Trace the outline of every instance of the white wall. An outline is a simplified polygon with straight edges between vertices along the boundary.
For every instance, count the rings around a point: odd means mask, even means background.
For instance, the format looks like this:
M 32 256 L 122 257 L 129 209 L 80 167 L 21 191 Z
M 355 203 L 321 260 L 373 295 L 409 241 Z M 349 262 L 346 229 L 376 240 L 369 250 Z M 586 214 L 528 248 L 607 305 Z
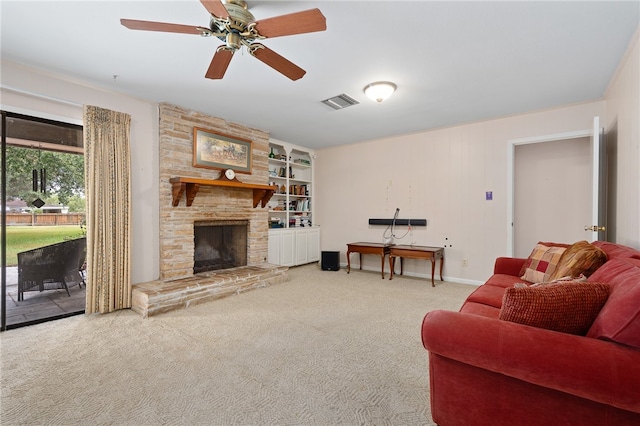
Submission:
M 78 124 L 82 124 L 82 104 L 88 104 L 131 114 L 131 167 L 132 189 L 132 266 L 132 282 L 137 283 L 157 279 L 159 274 L 159 218 L 158 113 L 157 104 L 88 86 L 64 77 L 39 72 L 4 59 L 1 64 L 2 88 L 0 103 L 3 110 Z
M 400 208 L 400 218 L 427 218 L 427 228 L 413 228 L 415 244 L 445 246 L 445 279 L 476 283 L 483 282 L 491 274 L 495 258 L 507 254 L 507 149 L 509 140 L 563 133 L 586 131 L 591 128 L 593 116 L 605 116 L 605 101 L 588 103 L 414 134 L 325 149 L 316 151 L 315 171 L 316 177 L 315 223 L 321 226 L 321 250 L 341 250 L 341 262 L 345 263 L 346 243 L 360 241 L 382 242 L 383 227 L 368 225 L 368 218 L 391 218 L 396 208 Z M 426 262 L 405 261 L 405 273 L 423 275 L 427 273 Z M 363 262 L 365 269 L 379 269 L 379 259 L 364 255 Z M 493 191 L 493 201 L 485 200 L 486 191 Z M 468 267 L 462 267 L 463 259 L 467 259 Z M 399 243 L 412 242 L 406 239 Z M 357 264 L 357 255 L 352 258 Z
M 445 278 L 466 282 L 482 283 L 491 274 L 495 258 L 508 253 L 506 190 L 507 165 L 506 161 L 507 141 L 517 139 L 590 130 L 594 116 L 600 116 L 606 132 L 615 131 L 617 142 L 617 201 L 614 209 L 616 217 L 616 242 L 640 249 L 640 36 L 637 30 L 605 94 L 605 100 L 415 134 L 407 135 L 316 151 L 315 222 L 320 225 L 322 250 L 341 250 L 341 263 L 345 263 L 346 243 L 360 241 L 382 241 L 383 227 L 368 226 L 368 218 L 391 217 L 396 207 L 401 209 L 401 218 L 428 218 L 428 228 L 415 228 L 413 241 L 417 244 L 445 246 Z M 426 266 L 407 261 L 405 268 L 411 274 L 425 276 Z M 364 256 L 364 269 L 378 270 L 380 261 L 372 256 Z M 493 191 L 493 201 L 485 201 L 485 191 Z M 462 267 L 462 259 L 468 259 L 468 267 Z
M 620 65 L 605 95 L 607 103 L 607 117 L 605 131 L 611 131 L 612 127 L 616 126 L 617 140 L 617 178 L 616 235 L 617 242 L 638 248 L 640 247 L 640 32 L 636 31 L 625 56 Z

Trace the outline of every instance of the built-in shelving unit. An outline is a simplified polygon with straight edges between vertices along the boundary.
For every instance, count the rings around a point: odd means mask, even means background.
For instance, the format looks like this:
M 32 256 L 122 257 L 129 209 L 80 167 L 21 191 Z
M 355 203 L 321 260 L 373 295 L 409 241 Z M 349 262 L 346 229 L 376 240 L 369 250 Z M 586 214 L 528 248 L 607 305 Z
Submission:
M 290 148 L 271 142 L 269 157 L 269 180 L 271 185 L 276 185 L 278 189 L 275 192 L 269 203 L 270 223 L 270 228 L 283 228 L 306 227 L 312 226 L 312 184 L 313 176 L 312 153 L 296 148 Z
M 292 266 L 319 261 L 320 232 L 319 227 L 313 225 L 313 152 L 300 147 L 276 141 L 272 141 L 269 146 L 269 184 L 277 189 L 268 203 L 269 209 L 269 262 L 280 265 Z

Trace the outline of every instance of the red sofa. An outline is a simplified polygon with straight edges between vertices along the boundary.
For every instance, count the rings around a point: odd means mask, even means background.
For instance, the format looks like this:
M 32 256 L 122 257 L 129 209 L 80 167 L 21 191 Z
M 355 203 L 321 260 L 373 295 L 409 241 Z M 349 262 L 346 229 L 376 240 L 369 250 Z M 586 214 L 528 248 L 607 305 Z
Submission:
M 525 259 L 501 257 L 496 260 L 493 276 L 469 296 L 459 312 L 439 310 L 430 312 L 425 316 L 422 326 L 422 341 L 429 354 L 431 412 L 434 421 L 440 426 L 459 425 L 640 425 L 640 251 L 613 243 L 596 242 L 592 243 L 606 252 L 609 260 L 589 277 L 587 281 L 609 284 L 609 295 L 586 336 L 567 334 L 498 319 L 505 289 L 523 281 L 519 275 Z

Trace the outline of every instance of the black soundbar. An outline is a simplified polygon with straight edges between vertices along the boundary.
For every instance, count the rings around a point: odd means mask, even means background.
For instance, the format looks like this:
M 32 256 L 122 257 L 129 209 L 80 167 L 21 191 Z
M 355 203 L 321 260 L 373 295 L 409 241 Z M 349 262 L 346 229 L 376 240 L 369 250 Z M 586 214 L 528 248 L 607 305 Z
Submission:
M 412 226 L 427 226 L 427 219 L 395 219 L 395 225 L 402 226 L 402 225 L 406 226 L 410 224 Z M 393 223 L 393 219 L 369 219 L 369 225 L 390 225 Z

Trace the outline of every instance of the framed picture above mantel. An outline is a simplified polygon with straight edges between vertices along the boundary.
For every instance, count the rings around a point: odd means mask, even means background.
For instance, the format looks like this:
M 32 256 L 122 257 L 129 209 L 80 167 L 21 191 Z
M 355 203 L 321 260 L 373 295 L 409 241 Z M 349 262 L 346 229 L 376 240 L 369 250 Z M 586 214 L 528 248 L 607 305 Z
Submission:
M 252 174 L 252 141 L 232 136 L 201 128 L 194 127 L 193 142 L 193 166 L 196 167 L 227 170 L 225 169 L 232 169 L 240 173 Z

